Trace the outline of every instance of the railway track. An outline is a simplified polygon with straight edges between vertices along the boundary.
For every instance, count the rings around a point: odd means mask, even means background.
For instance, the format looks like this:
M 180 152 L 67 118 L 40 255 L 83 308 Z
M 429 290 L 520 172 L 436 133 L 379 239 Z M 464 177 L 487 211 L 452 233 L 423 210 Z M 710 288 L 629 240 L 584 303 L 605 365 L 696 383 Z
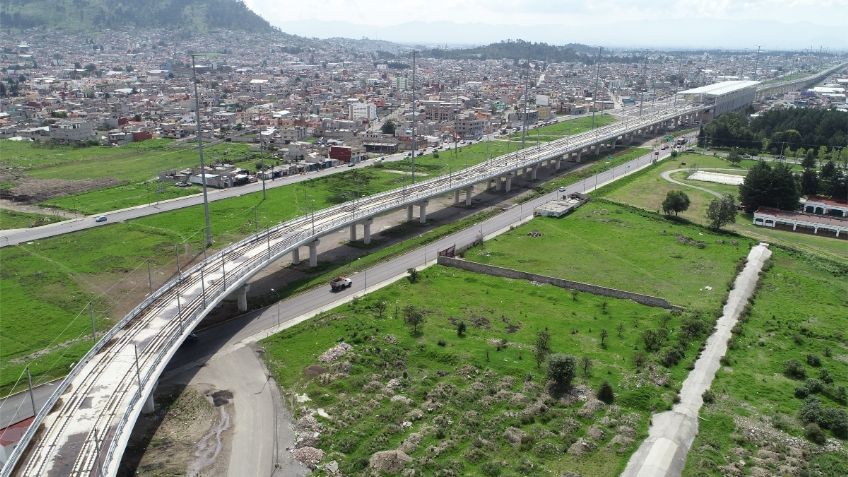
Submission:
M 115 474 L 132 428 L 165 365 L 185 338 L 208 311 L 264 267 L 298 247 L 309 243 L 324 235 L 388 211 L 423 202 L 431 198 L 522 170 L 602 142 L 612 141 L 629 132 L 700 111 L 695 107 L 680 107 L 652 113 L 626 124 L 617 123 L 578 135 L 553 141 L 507 154 L 454 173 L 341 204 L 290 220 L 244 239 L 183 272 L 156 291 L 111 329 L 77 365 L 41 410 L 0 475 L 45 476 L 98 476 Z

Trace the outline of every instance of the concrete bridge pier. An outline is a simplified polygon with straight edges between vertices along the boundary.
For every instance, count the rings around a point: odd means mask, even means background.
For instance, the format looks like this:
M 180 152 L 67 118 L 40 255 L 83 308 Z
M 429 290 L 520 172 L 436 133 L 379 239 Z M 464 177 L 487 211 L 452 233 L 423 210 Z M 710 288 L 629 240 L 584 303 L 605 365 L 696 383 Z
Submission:
M 298 265 L 300 262 L 299 246 L 298 248 L 293 249 L 291 253 L 291 263 L 294 265 Z
M 425 224 L 427 219 L 427 217 L 426 208 L 428 204 L 427 200 L 423 201 L 422 201 L 417 204 L 419 208 L 419 221 L 421 224 Z
M 355 222 L 349 226 L 350 234 L 349 241 L 354 243 L 357 239 L 357 223 Z
M 473 186 L 468 186 L 470 187 L 465 188 L 465 205 L 469 207 L 472 205 Z
M 309 253 L 310 251 L 309 260 L 309 267 L 317 267 L 318 263 L 318 256 L 317 247 L 320 242 L 317 238 L 315 240 L 309 243 Z
M 454 199 L 453 203 L 454 205 L 458 205 L 460 201 L 460 189 L 458 189 L 454 191 Z
M 536 181 L 537 179 L 538 172 L 539 168 L 538 164 L 537 166 L 533 166 L 531 169 L 530 180 L 532 181 Z
M 367 245 L 371 243 L 371 226 L 373 223 L 373 218 L 368 218 L 362 222 L 363 226 L 363 242 Z
M 158 384 L 154 384 L 153 388 L 148 396 L 145 401 L 142 407 L 142 414 L 151 414 L 155 412 L 155 406 L 154 395 Z
M 511 191 L 512 181 L 512 176 L 513 178 L 512 172 L 501 177 L 503 179 L 500 183 L 500 187 L 502 192 L 509 192 Z
M 237 295 L 237 308 L 239 312 L 246 312 L 248 308 L 247 301 L 247 293 L 250 287 L 250 283 L 245 283 L 236 291 Z
M 561 164 L 563 157 L 561 156 L 555 160 L 554 166 L 554 170 L 558 172 L 561 168 Z
M 408 205 L 407 208 L 407 221 L 412 221 L 413 217 L 413 205 Z

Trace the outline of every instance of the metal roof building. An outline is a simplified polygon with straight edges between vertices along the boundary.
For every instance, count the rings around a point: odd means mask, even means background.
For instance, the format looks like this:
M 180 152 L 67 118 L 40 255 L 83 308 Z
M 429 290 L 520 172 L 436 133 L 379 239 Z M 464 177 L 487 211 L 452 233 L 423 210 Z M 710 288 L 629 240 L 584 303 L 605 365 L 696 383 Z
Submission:
M 747 105 L 753 102 L 756 92 L 756 86 L 760 83 L 757 81 L 737 80 L 735 81 L 725 81 L 679 92 L 684 99 L 689 99 L 699 103 L 716 105 L 713 111 L 714 117 L 724 113 L 738 109 Z

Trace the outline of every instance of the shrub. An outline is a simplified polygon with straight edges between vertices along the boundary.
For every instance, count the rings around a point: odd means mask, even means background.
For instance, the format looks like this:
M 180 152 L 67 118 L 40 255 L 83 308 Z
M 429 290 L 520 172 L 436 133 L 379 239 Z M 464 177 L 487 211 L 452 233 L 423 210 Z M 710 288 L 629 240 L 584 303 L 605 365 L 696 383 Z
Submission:
M 707 388 L 702 395 L 702 399 L 705 404 L 710 404 L 714 402 L 715 401 L 715 397 L 712 391 L 708 389 Z
M 555 393 L 566 391 L 571 388 L 571 384 L 575 375 L 576 365 L 576 359 L 572 356 L 561 354 L 553 354 L 548 361 L 548 368 L 547 377 L 553 384 L 553 389 Z
M 637 370 L 641 370 L 647 362 L 647 357 L 645 353 L 641 351 L 634 354 L 634 365 Z
M 408 272 L 408 279 L 410 283 L 415 283 L 418 281 L 419 275 L 419 271 L 414 268 L 410 268 L 406 271 Z
M 613 389 L 609 382 L 604 381 L 601 385 L 597 393 L 597 398 L 601 401 L 607 404 L 612 404 L 615 398 Z
M 500 475 L 501 471 L 501 464 L 496 462 L 489 461 L 484 463 L 480 466 L 480 469 L 483 474 L 488 477 L 496 477 Z
M 810 441 L 820 445 L 824 444 L 826 441 L 826 437 L 823 431 L 816 423 L 810 423 L 805 426 L 805 435 Z
M 848 414 L 845 410 L 837 408 L 828 408 L 823 411 L 821 419 L 818 423 L 821 427 L 829 429 L 833 432 L 835 436 L 841 439 L 845 439 L 848 438 Z
M 440 339 L 439 341 L 438 339 L 437 345 L 441 347 L 445 347 L 446 346 L 446 342 L 444 340 Z
M 833 383 L 833 379 L 830 375 L 828 370 L 826 368 L 822 368 L 819 373 L 819 377 L 821 381 L 827 384 L 831 384 Z
M 815 394 L 819 393 L 823 391 L 824 387 L 821 381 L 817 379 L 812 378 L 807 380 L 805 386 L 811 394 Z
M 807 364 L 814 367 L 819 367 L 821 364 L 820 358 L 816 355 L 808 354 L 806 358 Z
M 683 354 L 676 348 L 670 350 L 664 355 L 662 359 L 662 363 L 665 367 L 670 368 L 674 366 L 683 358 Z
M 799 361 L 795 360 L 787 360 L 784 365 L 784 375 L 790 378 L 795 379 L 802 379 L 806 378 L 806 374 L 805 370 L 803 366 Z
M 464 321 L 460 321 L 457 326 L 457 330 L 456 330 L 458 338 L 459 337 L 464 337 L 467 327 L 467 326 Z
M 649 352 L 655 352 L 659 350 L 664 343 L 667 336 L 667 330 L 661 329 L 656 330 L 645 330 L 642 334 L 642 338 L 645 346 L 645 350 Z
M 794 391 L 794 395 L 795 397 L 800 399 L 804 399 L 808 396 L 810 392 L 808 388 L 805 386 L 799 386 L 801 387 L 796 387 Z
M 802 406 L 799 412 L 799 416 L 802 421 L 806 423 L 817 423 L 822 421 L 823 415 L 823 409 L 819 400 L 814 397 L 809 397 Z

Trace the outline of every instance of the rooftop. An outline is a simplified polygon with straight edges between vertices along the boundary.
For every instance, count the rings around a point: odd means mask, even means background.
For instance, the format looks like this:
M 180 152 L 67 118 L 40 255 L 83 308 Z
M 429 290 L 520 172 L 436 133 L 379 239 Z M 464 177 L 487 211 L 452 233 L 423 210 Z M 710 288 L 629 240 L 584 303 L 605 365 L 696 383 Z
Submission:
M 758 81 L 740 80 L 736 80 L 732 81 L 725 81 L 679 92 L 679 94 L 689 95 L 696 94 L 701 94 L 715 96 L 720 96 L 743 89 L 755 86 L 760 83 Z

